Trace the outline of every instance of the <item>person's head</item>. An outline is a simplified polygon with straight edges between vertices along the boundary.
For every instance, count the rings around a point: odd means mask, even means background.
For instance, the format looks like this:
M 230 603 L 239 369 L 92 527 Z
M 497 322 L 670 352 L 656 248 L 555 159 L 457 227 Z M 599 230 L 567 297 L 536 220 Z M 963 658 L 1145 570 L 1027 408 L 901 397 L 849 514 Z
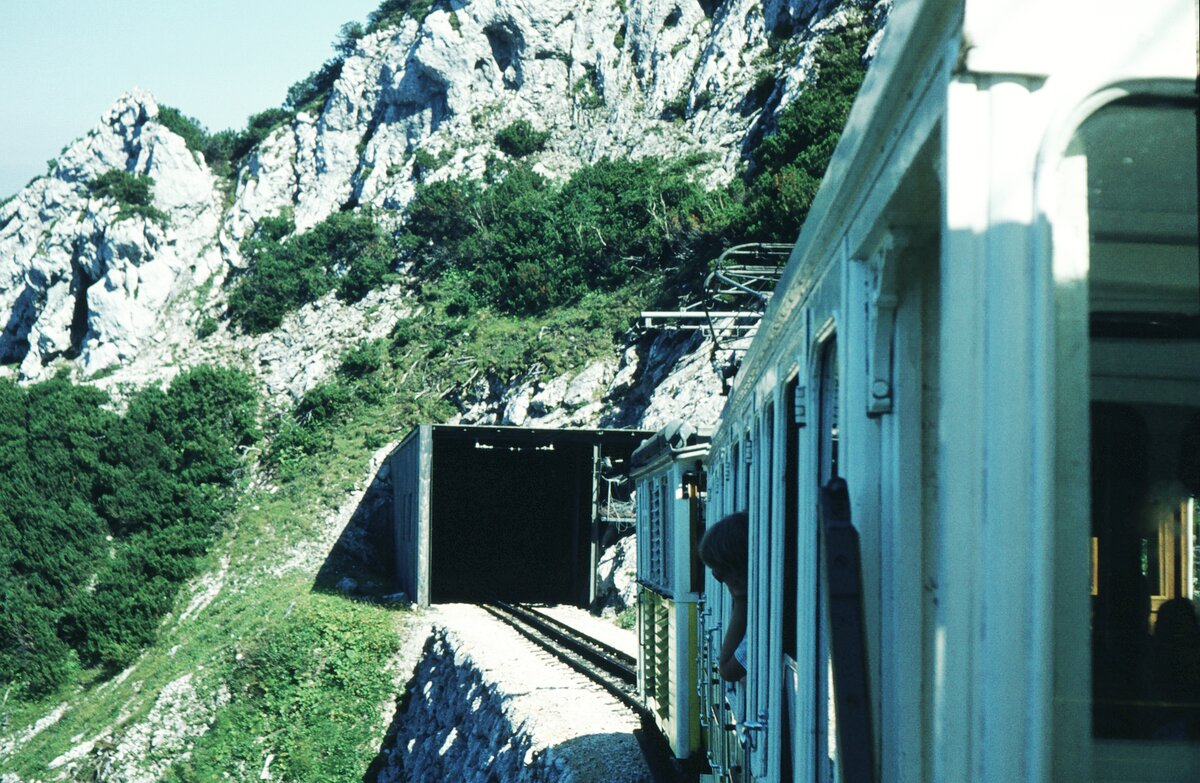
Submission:
M 744 512 L 737 512 L 723 518 L 707 529 L 699 542 L 699 555 L 704 564 L 713 571 L 714 578 L 727 585 L 734 594 L 745 594 L 748 574 L 748 515 Z
M 1200 621 L 1191 602 L 1185 598 L 1180 597 L 1166 601 L 1159 607 L 1154 628 L 1154 639 L 1175 642 L 1197 643 L 1200 639 Z

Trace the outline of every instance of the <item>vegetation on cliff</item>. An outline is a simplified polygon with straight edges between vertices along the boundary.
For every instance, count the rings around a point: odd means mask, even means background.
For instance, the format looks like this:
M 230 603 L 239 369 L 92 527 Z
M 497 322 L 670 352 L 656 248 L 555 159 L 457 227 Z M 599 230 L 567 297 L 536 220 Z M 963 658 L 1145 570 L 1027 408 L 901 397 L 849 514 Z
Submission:
M 401 260 L 409 261 L 420 278 L 438 284 L 447 314 L 461 316 L 486 307 L 501 313 L 533 315 L 578 302 L 588 292 L 612 292 L 635 277 L 654 283 L 661 298 L 695 295 L 710 262 L 726 245 L 748 241 L 791 241 L 806 216 L 863 76 L 862 57 L 870 31 L 859 25 L 825 39 L 814 56 L 814 81 L 776 118 L 776 127 L 752 150 L 746 174 L 723 188 L 707 191 L 694 179 L 696 160 L 606 159 L 581 167 L 560 183 L 539 174 L 527 160 L 546 140 L 528 122 L 507 125 L 495 138 L 512 160 L 493 163 L 483 180 L 465 176 L 419 184 L 393 248 L 380 229 L 370 227 L 371 213 L 336 214 L 300 237 L 282 238 L 293 229 L 283 217 L 264 220 L 242 249 L 251 266 L 230 296 L 230 315 L 255 334 L 277 327 L 285 313 L 337 287 L 341 298 L 355 300 L 386 279 Z
M 447 306 L 451 313 L 464 314 L 484 306 L 503 312 L 533 314 L 576 302 L 587 292 L 613 291 L 633 278 L 686 280 L 704 276 L 697 244 L 715 245 L 714 238 L 726 235 L 737 214 L 737 205 L 706 191 L 691 179 L 688 165 L 654 160 L 605 159 L 576 171 L 565 183 L 555 184 L 525 165 L 511 165 L 493 173 L 490 184 L 467 178 L 422 184 L 409 207 L 400 243 L 422 277 L 441 280 L 453 299 Z
M 24 389 L 0 380 L 0 511 L 0 683 L 22 696 L 39 696 L 55 689 L 82 666 L 115 671 L 131 662 L 154 637 L 159 621 L 171 607 L 182 582 L 195 575 L 200 561 L 231 508 L 239 463 L 238 448 L 255 440 L 256 399 L 246 376 L 229 370 L 198 368 L 178 376 L 166 392 L 149 387 L 133 397 L 124 416 L 106 410 L 107 395 L 91 387 L 76 386 L 60 378 Z
M 117 221 L 138 216 L 166 225 L 170 219 L 167 214 L 153 206 L 153 179 L 148 176 L 138 176 L 126 171 L 112 169 L 98 176 L 88 184 L 89 191 L 95 198 L 114 201 L 118 206 Z
M 776 118 L 774 131 L 764 137 L 751 153 L 752 164 L 745 179 L 743 235 L 749 240 L 776 242 L 794 240 L 807 214 L 836 146 L 865 73 L 863 58 L 872 31 L 863 25 L 851 25 L 838 34 L 825 37 L 814 53 L 813 76 L 804 89 Z
M 288 612 L 271 614 L 254 635 L 235 644 L 236 652 L 222 661 L 231 701 L 217 713 L 212 727 L 195 744 L 186 758 L 171 766 L 164 780 L 176 783 L 222 780 L 234 769 L 257 774 L 264 766 L 264 746 L 273 757 L 268 764 L 272 779 L 304 781 L 345 781 L 362 779 L 367 761 L 379 747 L 378 715 L 372 708 L 395 696 L 394 674 L 387 665 L 398 647 L 396 614 L 367 604 L 349 602 L 340 597 L 300 591 Z
M 336 289 L 339 298 L 351 302 L 357 301 L 385 281 L 395 257 L 390 238 L 375 222 L 369 212 L 335 213 L 303 234 L 293 235 L 294 223 L 289 215 L 264 219 L 241 245 L 241 251 L 248 264 L 246 271 L 234 278 L 228 302 L 230 317 L 248 333 L 259 334 L 277 328 L 286 314 Z

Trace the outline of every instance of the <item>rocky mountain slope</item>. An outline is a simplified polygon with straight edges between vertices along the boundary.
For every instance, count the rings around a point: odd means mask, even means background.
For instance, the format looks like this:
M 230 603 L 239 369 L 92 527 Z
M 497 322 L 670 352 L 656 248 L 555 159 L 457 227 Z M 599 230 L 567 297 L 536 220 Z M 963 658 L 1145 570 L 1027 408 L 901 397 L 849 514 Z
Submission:
M 253 369 L 273 395 L 297 397 L 328 373 L 330 363 L 352 340 L 383 335 L 408 306 L 402 285 L 349 306 L 330 296 L 292 316 L 277 332 L 249 337 L 224 329 L 225 282 L 244 265 L 238 245 L 262 218 L 288 212 L 301 232 L 338 210 L 371 206 L 379 219 L 399 223 L 419 181 L 481 174 L 490 158 L 505 157 L 495 142 L 497 131 L 521 118 L 550 135 L 534 166 L 552 179 L 605 156 L 682 156 L 703 151 L 700 174 L 715 185 L 734 176 L 748 144 L 803 85 L 809 51 L 824 30 L 837 28 L 859 3 L 840 6 L 830 0 L 711 1 L 633 0 L 622 2 L 478 0 L 435 9 L 419 24 L 411 18 L 353 41 L 325 98 L 278 126 L 243 160 L 233 181 L 221 178 L 164 123 L 153 96 L 136 90 L 120 98 L 92 131 L 66 148 L 54 167 L 0 207 L 0 371 L 33 382 L 67 367 L 73 376 L 110 387 L 163 379 L 181 367 L 203 362 L 235 363 Z M 170 219 L 128 213 L 114 198 L 97 195 L 94 182 L 112 168 L 153 178 L 152 206 Z M 772 34 L 796 31 L 797 45 L 780 53 Z M 223 327 L 199 338 L 198 327 L 204 318 L 216 318 Z

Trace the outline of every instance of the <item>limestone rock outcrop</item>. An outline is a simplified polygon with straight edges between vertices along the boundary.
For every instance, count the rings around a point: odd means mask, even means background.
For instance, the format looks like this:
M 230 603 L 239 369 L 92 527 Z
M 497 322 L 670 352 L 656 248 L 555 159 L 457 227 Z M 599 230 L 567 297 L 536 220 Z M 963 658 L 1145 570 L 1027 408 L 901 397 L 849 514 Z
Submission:
M 158 106 L 149 94 L 137 90 L 118 99 L 95 129 L 67 147 L 48 176 L 38 178 L 0 210 L 0 312 L 8 316 L 0 339 L 0 362 L 17 365 L 22 378 L 45 378 L 60 360 L 74 360 L 83 376 L 120 368 L 168 325 L 174 304 L 223 271 L 226 262 L 214 242 L 223 208 L 213 175 L 181 139 L 157 122 Z M 89 187 L 102 173 L 114 169 L 153 179 L 153 207 L 169 217 L 165 221 L 137 214 L 127 215 L 112 198 L 96 198 Z

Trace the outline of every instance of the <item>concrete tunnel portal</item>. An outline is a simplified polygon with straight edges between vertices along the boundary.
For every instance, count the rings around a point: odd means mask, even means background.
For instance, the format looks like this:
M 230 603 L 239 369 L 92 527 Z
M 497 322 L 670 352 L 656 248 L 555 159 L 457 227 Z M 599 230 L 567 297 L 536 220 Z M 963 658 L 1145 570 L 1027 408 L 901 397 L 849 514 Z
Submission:
M 413 431 L 391 456 L 394 474 L 396 569 L 402 588 L 420 604 L 498 600 L 589 606 L 595 597 L 597 564 L 601 543 L 632 524 L 631 483 L 627 480 L 629 457 L 649 432 L 630 430 L 540 430 L 510 427 L 472 427 L 428 424 Z

